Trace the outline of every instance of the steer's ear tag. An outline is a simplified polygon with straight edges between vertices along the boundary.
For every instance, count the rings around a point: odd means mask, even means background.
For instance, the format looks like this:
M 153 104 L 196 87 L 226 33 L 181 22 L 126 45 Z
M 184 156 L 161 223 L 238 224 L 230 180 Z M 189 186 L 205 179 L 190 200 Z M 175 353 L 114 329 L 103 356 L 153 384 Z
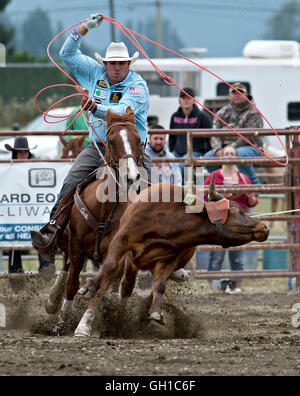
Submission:
M 184 198 L 183 203 L 184 203 L 189 206 L 194 205 L 196 201 L 196 196 L 192 194 L 188 193 L 187 193 Z

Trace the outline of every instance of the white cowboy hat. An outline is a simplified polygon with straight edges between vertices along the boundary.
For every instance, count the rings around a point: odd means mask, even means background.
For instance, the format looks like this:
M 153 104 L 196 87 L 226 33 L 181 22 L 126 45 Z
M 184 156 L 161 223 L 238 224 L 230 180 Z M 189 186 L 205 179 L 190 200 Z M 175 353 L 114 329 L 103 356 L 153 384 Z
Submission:
M 129 55 L 128 50 L 126 46 L 123 42 L 117 43 L 113 42 L 107 47 L 105 58 L 102 58 L 100 54 L 96 52 L 95 51 L 95 56 L 98 61 L 98 62 L 103 64 L 104 61 L 108 62 L 111 61 L 131 61 L 131 65 L 132 64 L 136 61 L 139 56 L 139 52 L 137 50 L 131 58 Z

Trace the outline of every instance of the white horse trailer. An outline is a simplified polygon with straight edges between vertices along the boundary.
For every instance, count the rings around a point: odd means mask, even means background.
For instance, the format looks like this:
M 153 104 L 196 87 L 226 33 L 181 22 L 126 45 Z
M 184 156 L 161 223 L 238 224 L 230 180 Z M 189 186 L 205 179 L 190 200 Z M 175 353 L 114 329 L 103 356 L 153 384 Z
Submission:
M 300 125 L 300 67 L 299 44 L 293 41 L 250 41 L 243 50 L 243 57 L 237 58 L 192 58 L 193 61 L 204 67 L 230 83 L 241 82 L 248 88 L 248 92 L 253 96 L 256 105 L 274 128 L 282 128 L 292 125 Z M 182 88 L 189 86 L 194 88 L 196 92 L 196 99 L 213 111 L 217 111 L 226 101 L 228 90 L 228 86 L 208 72 L 183 59 L 179 58 L 153 59 L 154 63 L 168 75 L 174 78 L 177 84 Z M 151 96 L 150 101 L 150 116 L 158 118 L 158 123 L 168 129 L 171 114 L 177 110 L 179 93 L 176 87 L 169 86 L 165 83 L 147 60 L 143 59 L 135 62 L 133 69 L 141 74 L 147 80 Z M 277 149 L 281 147 L 276 137 L 269 140 Z M 264 121 L 264 127 L 269 128 L 268 124 Z

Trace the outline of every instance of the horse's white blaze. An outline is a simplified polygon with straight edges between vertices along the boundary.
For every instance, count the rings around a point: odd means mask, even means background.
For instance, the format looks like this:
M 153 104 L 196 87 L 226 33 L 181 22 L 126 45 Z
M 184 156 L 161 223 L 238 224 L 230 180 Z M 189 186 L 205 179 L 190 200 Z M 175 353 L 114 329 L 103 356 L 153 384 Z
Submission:
M 131 158 L 129 158 L 127 159 L 128 163 L 128 175 L 130 179 L 135 180 L 136 180 L 137 174 L 137 168 L 133 159 Z M 130 144 L 128 140 L 127 130 L 123 129 L 120 132 L 120 134 L 122 138 L 123 141 L 126 154 L 128 154 L 132 155 L 132 152 Z

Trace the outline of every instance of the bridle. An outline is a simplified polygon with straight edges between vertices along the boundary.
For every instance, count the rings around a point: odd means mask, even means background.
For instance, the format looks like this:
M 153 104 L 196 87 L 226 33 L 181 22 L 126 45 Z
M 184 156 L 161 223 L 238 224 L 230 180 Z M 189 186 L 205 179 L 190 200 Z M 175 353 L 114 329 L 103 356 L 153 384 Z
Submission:
M 143 159 L 143 154 L 142 145 L 140 142 L 140 147 L 139 154 L 137 158 L 134 155 L 130 154 L 126 154 L 117 160 L 115 160 L 113 154 L 111 146 L 107 138 L 107 143 L 106 147 L 109 153 L 111 160 L 108 164 L 108 165 L 112 164 L 115 169 L 119 169 L 119 161 L 121 161 L 125 159 L 132 158 L 138 166 L 142 165 Z M 136 125 L 130 122 L 119 122 L 111 125 L 107 130 L 106 138 L 107 137 L 108 138 L 109 133 L 112 129 L 113 128 L 117 126 L 130 126 L 135 128 L 136 130 Z

